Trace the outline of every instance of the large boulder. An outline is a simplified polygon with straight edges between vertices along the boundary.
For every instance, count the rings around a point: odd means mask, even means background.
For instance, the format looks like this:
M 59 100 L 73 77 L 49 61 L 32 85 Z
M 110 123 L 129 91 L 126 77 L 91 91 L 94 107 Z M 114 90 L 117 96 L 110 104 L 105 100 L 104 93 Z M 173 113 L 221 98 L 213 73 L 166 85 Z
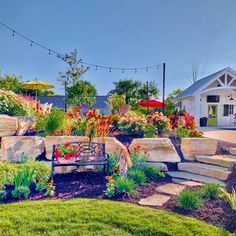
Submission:
M 34 136 L 12 136 L 10 137 L 3 137 L 1 141 L 2 156 L 2 160 L 15 161 L 20 161 L 22 158 L 27 157 L 34 160 L 38 157 L 42 155 L 44 153 L 45 149 L 44 139 L 40 137 Z
M 157 163 L 168 162 L 175 163 L 180 162 L 180 158 L 177 152 L 176 151 L 174 146 L 169 138 L 140 138 L 138 139 L 134 139 L 129 147 L 130 152 L 132 152 L 138 147 L 147 152 L 149 156 L 148 162 L 153 163 Z
M 128 150 L 126 146 L 125 146 L 119 141 L 114 137 L 104 137 L 106 138 L 96 137 L 98 138 L 93 138 L 92 142 L 100 142 L 105 143 L 106 153 L 111 154 L 115 152 L 117 152 L 119 156 L 119 159 L 118 164 L 122 174 L 124 174 L 126 173 L 128 169 L 132 164 Z
M 214 139 L 206 138 L 182 138 L 181 141 L 181 150 L 185 159 L 188 160 L 195 161 L 197 155 L 215 155 L 216 153 L 218 141 Z
M 18 128 L 18 123 L 17 119 L 14 118 L 7 115 L 0 115 L 0 137 L 9 136 L 15 135 Z
M 30 131 L 31 128 L 33 128 L 36 122 L 36 121 L 35 117 L 29 116 L 17 116 L 19 117 L 14 117 L 17 119 L 18 123 L 18 127 L 16 133 L 16 135 L 23 135 L 29 131 Z

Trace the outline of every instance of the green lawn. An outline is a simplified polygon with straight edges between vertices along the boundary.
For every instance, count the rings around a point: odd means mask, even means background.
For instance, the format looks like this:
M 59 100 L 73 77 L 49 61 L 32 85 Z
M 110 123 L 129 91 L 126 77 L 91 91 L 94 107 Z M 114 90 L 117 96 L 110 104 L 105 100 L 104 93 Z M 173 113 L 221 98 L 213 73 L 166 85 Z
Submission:
M 227 231 L 190 218 L 184 217 L 164 211 L 141 207 L 131 204 L 101 200 L 81 199 L 74 199 L 70 200 L 31 201 L 4 205 L 0 205 L 0 236 L 9 235 L 31 235 L 87 235 L 120 235 L 160 235 L 164 236 L 171 235 L 189 235 L 205 235 L 209 236 L 214 235 L 230 235 Z

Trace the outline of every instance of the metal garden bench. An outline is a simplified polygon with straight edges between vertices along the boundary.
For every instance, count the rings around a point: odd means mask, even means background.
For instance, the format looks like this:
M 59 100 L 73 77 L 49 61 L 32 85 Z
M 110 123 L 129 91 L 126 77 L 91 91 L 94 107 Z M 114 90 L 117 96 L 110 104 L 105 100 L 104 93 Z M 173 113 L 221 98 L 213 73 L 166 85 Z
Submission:
M 61 144 L 53 145 L 52 159 L 51 166 L 51 179 L 53 176 L 54 170 L 56 167 L 69 166 L 95 166 L 102 165 L 104 174 L 108 174 L 109 172 L 109 154 L 105 153 L 105 144 L 103 143 L 91 142 L 71 142 L 68 144 L 73 145 L 73 146 L 76 150 L 76 156 L 70 161 L 71 160 L 62 163 L 55 155 L 55 151 L 59 149 L 62 145 L 66 145 L 65 144 Z

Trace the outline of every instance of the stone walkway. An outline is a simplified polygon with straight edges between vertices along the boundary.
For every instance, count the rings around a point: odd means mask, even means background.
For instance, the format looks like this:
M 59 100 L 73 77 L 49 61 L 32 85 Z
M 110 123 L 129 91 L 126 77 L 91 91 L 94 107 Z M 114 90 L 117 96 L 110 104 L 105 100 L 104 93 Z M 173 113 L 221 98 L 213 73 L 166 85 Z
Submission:
M 182 181 L 179 179 L 175 179 L 175 182 L 177 183 L 170 183 L 161 185 L 156 188 L 156 193 L 146 198 L 140 199 L 139 204 L 145 206 L 156 206 L 160 207 L 170 200 L 171 196 L 176 196 L 188 186 L 192 186 L 190 187 L 197 186 L 201 186 L 202 184 L 197 182 L 191 181 Z

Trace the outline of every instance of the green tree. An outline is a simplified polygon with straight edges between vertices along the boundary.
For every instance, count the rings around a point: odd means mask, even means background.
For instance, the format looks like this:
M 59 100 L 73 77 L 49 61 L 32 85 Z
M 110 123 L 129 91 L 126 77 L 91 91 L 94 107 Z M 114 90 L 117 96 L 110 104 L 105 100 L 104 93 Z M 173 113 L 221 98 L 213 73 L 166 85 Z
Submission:
M 91 82 L 85 81 L 77 81 L 75 84 L 67 88 L 67 98 L 66 100 L 67 104 L 75 104 L 80 105 L 85 104 L 91 106 L 95 103 L 96 98 L 95 97 L 97 93 L 95 86 L 90 83 Z
M 125 105 L 126 101 L 125 100 L 125 95 L 123 95 L 111 94 L 108 99 L 107 105 L 108 104 L 110 111 L 111 109 L 112 114 L 114 114 L 118 112 L 119 108 L 121 105 Z
M 176 110 L 176 105 L 174 101 L 174 98 L 178 95 L 183 92 L 183 90 L 179 88 L 176 89 L 169 94 L 166 98 L 166 102 L 167 108 L 165 109 L 165 113 L 166 115 L 170 115 L 172 113 Z
M 139 100 L 147 100 L 147 90 L 149 99 L 152 98 L 157 98 L 159 94 L 159 91 L 155 82 L 153 81 L 150 82 L 148 87 L 147 89 L 147 84 L 140 81 L 139 80 L 125 79 L 126 80 L 122 80 L 112 83 L 115 85 L 115 89 L 110 91 L 109 94 L 125 95 L 126 99 L 126 103 L 132 105 L 136 104 L 138 101 Z
M 8 91 L 13 91 L 15 93 L 19 93 L 23 92 L 23 89 L 21 87 L 22 84 L 21 79 L 20 77 L 13 75 L 14 76 L 10 75 L 4 75 L 0 74 L 0 88 Z
M 150 98 L 157 99 L 159 96 L 159 88 L 158 90 L 157 85 L 155 81 L 151 81 L 147 83 L 142 83 L 142 84 L 138 91 L 138 96 L 139 100 L 149 100 Z
M 75 50 L 68 54 L 69 53 L 65 53 L 63 56 L 59 56 L 59 57 L 64 59 L 68 66 L 67 70 L 64 72 L 59 72 L 59 81 L 63 83 L 64 84 L 66 80 L 68 86 L 72 84 L 73 85 L 78 81 L 79 81 L 82 75 L 89 69 L 88 67 L 84 67 L 81 65 L 82 61 L 82 59 L 78 59 L 77 51 L 75 48 Z

